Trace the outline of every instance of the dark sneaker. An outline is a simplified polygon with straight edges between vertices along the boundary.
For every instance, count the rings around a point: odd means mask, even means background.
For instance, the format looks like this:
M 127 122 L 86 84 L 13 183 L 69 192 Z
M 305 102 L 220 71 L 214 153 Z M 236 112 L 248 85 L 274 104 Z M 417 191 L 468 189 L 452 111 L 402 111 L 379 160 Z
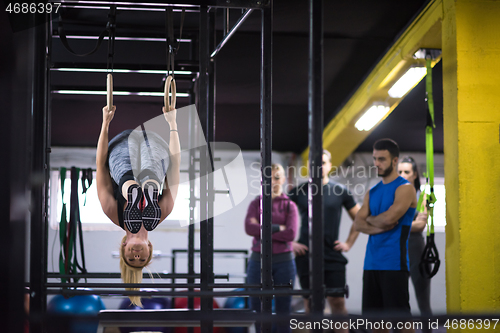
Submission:
M 141 201 L 142 197 L 142 188 L 135 184 L 128 187 L 127 200 L 127 205 L 125 208 L 123 216 L 124 218 L 124 223 L 129 231 L 134 234 L 140 231 L 142 223 L 142 215 L 139 205 Z
M 153 182 L 149 182 L 143 185 L 143 192 L 145 199 L 145 206 L 142 212 L 142 221 L 144 226 L 147 231 L 151 231 L 155 229 L 160 222 L 161 214 L 161 209 L 158 203 L 158 198 L 159 192 L 158 185 Z

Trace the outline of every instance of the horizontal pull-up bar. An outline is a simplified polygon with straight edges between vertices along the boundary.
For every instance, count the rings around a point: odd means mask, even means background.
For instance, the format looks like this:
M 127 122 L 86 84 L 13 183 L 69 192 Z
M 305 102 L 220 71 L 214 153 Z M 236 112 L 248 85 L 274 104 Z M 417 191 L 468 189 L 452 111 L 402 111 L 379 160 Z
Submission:
M 249 251 L 245 249 L 215 249 L 214 248 L 213 253 L 241 253 L 248 254 Z M 186 253 L 189 251 L 186 249 L 172 249 L 172 253 Z M 202 250 L 198 249 L 195 249 L 194 252 L 196 253 L 198 253 Z
M 52 94 L 75 95 L 107 95 L 107 91 L 90 90 L 70 89 L 55 89 L 51 91 Z M 143 92 L 121 91 L 114 91 L 112 94 L 122 96 L 132 96 L 153 97 L 164 97 L 164 92 Z M 188 93 L 177 93 L 175 97 L 179 97 L 186 98 L 191 95 Z
M 62 274 L 50 272 L 47 274 L 47 278 L 85 279 L 92 278 L 102 279 L 115 278 L 121 278 L 121 273 L 97 273 L 75 274 Z M 195 274 L 173 273 L 155 273 L 151 274 L 147 273 L 143 273 L 143 278 L 165 278 L 186 279 L 190 278 L 199 279 L 201 278 L 201 274 Z M 229 280 L 229 274 L 220 274 L 214 276 L 214 279 L 222 279 Z
M 173 309 L 162 309 L 160 310 L 102 310 L 99 314 L 99 324 L 97 333 L 104 333 L 104 327 L 198 327 L 202 324 L 199 316 L 202 312 L 197 310 Z M 247 309 L 217 309 L 217 311 L 210 311 L 210 317 L 217 327 L 240 327 L 244 326 L 248 327 L 255 323 L 255 312 Z M 253 317 L 248 317 L 248 315 L 253 315 Z
M 168 288 L 201 288 L 201 284 L 197 283 L 84 283 L 56 283 L 48 282 L 45 287 L 52 288 L 77 288 L 81 287 L 90 288 L 153 288 L 157 289 Z M 246 284 L 240 283 L 238 284 L 210 284 L 210 288 L 261 288 L 261 285 L 257 284 Z M 292 287 L 288 285 L 283 286 L 274 286 L 277 288 L 285 287 L 290 288 Z
M 154 37 L 139 37 L 124 36 L 120 37 L 115 37 L 115 40 L 124 41 L 134 41 L 155 42 L 161 42 L 165 43 L 166 42 L 166 38 Z M 99 36 L 77 35 L 69 35 L 65 37 L 68 39 L 91 40 L 95 40 L 99 39 Z M 184 38 L 182 39 L 178 39 L 179 42 L 188 43 L 192 42 L 192 40 L 188 38 Z M 53 38 L 60 38 L 59 35 L 52 35 Z M 103 40 L 106 40 L 110 38 L 104 35 Z
M 158 288 L 156 289 L 165 288 L 200 288 L 202 284 L 196 283 L 88 283 L 84 282 L 74 283 L 59 283 L 49 282 L 44 285 L 49 288 L 77 288 L 81 287 L 94 288 Z M 263 287 L 259 284 L 233 283 L 219 283 L 217 284 L 209 284 L 210 288 L 260 288 Z M 275 285 L 274 288 L 284 288 L 289 289 L 293 288 L 292 284 L 279 285 Z
M 270 0 L 227 0 L 223 1 L 217 0 L 208 0 L 204 1 L 196 0 L 178 0 L 173 3 L 161 3 L 144 1 L 138 2 L 127 2 L 123 1 L 113 2 L 113 4 L 117 6 L 117 9 L 140 10 L 144 10 L 143 8 L 151 10 L 163 10 L 166 8 L 170 8 L 174 7 L 195 9 L 199 8 L 201 4 L 203 4 L 210 8 L 234 8 L 243 9 L 247 8 L 262 9 L 270 6 Z M 105 8 L 109 9 L 109 4 L 101 1 L 75 0 L 59 0 L 62 4 L 61 7 L 98 9 Z
M 163 12 L 166 10 L 163 8 L 159 8 L 137 7 L 125 7 L 121 6 L 123 7 L 117 7 L 117 10 L 139 11 L 145 11 L 152 12 L 154 11 L 159 12 Z M 109 9 L 109 7 L 103 6 L 66 6 L 62 5 L 61 7 L 68 7 L 78 9 L 93 9 L 104 10 Z M 190 8 L 192 9 L 185 9 L 184 11 L 188 13 L 199 13 L 199 9 L 195 8 Z M 173 12 L 182 12 L 183 8 L 172 8 Z
M 143 69 L 113 69 L 113 73 L 127 73 L 148 74 L 152 74 L 165 75 L 165 70 Z M 70 68 L 51 68 L 50 71 L 73 72 L 98 73 L 102 73 L 107 72 L 107 69 L 93 68 L 74 68 L 68 67 Z M 176 75 L 192 75 L 197 73 L 190 71 L 179 70 L 180 71 L 177 70 L 173 72 Z
M 83 62 L 76 63 L 68 62 L 54 62 L 49 70 L 54 71 L 72 71 L 73 69 L 76 71 L 98 71 L 100 72 L 107 71 L 107 67 L 104 64 Z M 130 71 L 135 73 L 154 74 L 158 74 L 165 75 L 166 71 L 159 66 L 161 65 L 150 64 L 120 63 L 119 65 L 121 69 L 114 69 L 114 71 Z M 176 60 L 174 64 L 179 71 L 175 70 L 175 74 L 179 73 L 190 72 L 196 75 L 199 71 L 199 64 L 193 61 L 180 59 L 182 60 Z
M 267 290 L 243 290 L 239 291 L 235 290 L 227 291 L 208 291 L 204 290 L 198 291 L 149 291 L 143 290 L 139 291 L 131 290 L 125 290 L 103 289 L 99 290 L 71 289 L 47 289 L 47 294 L 61 294 L 69 296 L 78 295 L 90 295 L 113 296 L 140 296 L 144 297 L 159 296 L 182 297 L 197 297 L 204 298 L 242 296 L 252 296 L 256 297 L 269 296 L 288 296 L 292 295 L 307 296 L 311 294 L 310 290 L 287 290 L 281 289 Z M 347 290 L 346 288 L 334 288 L 325 290 L 325 296 L 345 294 Z

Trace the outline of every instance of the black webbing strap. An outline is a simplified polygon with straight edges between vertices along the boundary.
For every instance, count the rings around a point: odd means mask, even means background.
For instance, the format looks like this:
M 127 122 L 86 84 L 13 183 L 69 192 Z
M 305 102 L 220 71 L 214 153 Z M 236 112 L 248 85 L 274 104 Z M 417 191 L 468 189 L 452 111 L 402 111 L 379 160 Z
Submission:
M 64 192 L 66 175 L 66 168 L 62 167 L 60 171 L 61 189 L 61 194 L 62 208 L 61 217 L 59 225 L 60 254 L 59 255 L 59 270 L 60 274 L 65 275 L 67 274 L 66 263 L 71 256 L 71 252 L 72 248 L 67 246 L 67 238 L 68 240 L 67 231 L 69 225 L 67 221 L 67 208 L 64 196 Z M 60 279 L 64 284 L 68 281 L 64 278 Z
M 166 40 L 167 46 L 166 52 L 167 60 L 167 76 L 170 75 L 170 68 L 172 68 L 172 74 L 173 76 L 174 66 L 174 40 L 173 17 L 173 12 L 171 8 L 167 8 L 165 12 L 166 16 L 165 17 Z
M 78 184 L 80 171 L 81 170 L 75 167 L 71 167 L 71 184 L 70 207 L 70 222 L 69 220 L 70 228 L 70 239 L 72 239 L 74 257 L 73 255 L 73 262 L 69 271 L 70 274 L 77 274 L 77 267 L 80 268 L 77 262 L 77 242 L 76 237 L 80 231 L 80 236 L 79 240 L 82 241 L 81 236 L 81 223 L 80 218 Z M 74 279 L 76 283 L 79 279 Z
M 436 275 L 438 271 L 440 266 L 440 262 L 439 255 L 436 245 L 434 241 L 434 233 L 427 235 L 426 245 L 422 254 L 421 259 L 419 266 L 419 269 L 422 276 L 429 279 Z
M 440 264 L 439 254 L 434 239 L 434 205 L 436 201 L 434 190 L 434 165 L 433 128 L 435 127 L 434 118 L 434 107 L 432 87 L 432 73 L 431 58 L 430 54 L 426 54 L 426 61 L 427 72 L 426 79 L 426 94 L 427 110 L 426 133 L 426 150 L 427 170 L 426 175 L 427 181 L 426 188 L 428 184 L 430 188 L 430 192 L 427 196 L 427 211 L 429 215 L 429 220 L 427 226 L 427 241 L 422 254 L 419 269 L 423 277 L 430 279 L 438 272 Z M 424 192 L 418 202 L 423 203 L 422 197 L 425 195 Z
M 185 8 L 182 9 L 180 29 L 180 35 L 178 40 L 175 39 L 174 34 L 174 30 L 173 9 L 169 7 L 166 10 L 166 23 L 165 27 L 166 31 L 167 53 L 167 76 L 171 75 L 174 79 L 174 67 L 175 61 L 174 59 L 180 48 L 180 41 L 182 38 L 183 25 L 185 16 Z
M 58 34 L 63 45 L 68 51 L 74 55 L 78 56 L 83 57 L 91 55 L 96 52 L 99 48 L 107 32 L 107 30 L 103 30 L 99 36 L 98 39 L 96 46 L 91 51 L 86 53 L 80 54 L 74 51 L 70 46 L 67 40 L 66 34 L 63 28 L 62 19 L 62 15 L 60 15 L 59 18 Z
M 109 38 L 113 43 L 113 49 L 114 47 L 114 35 L 116 12 L 116 6 L 112 5 L 110 10 L 110 14 L 108 16 L 109 20 L 106 27 L 100 34 L 97 42 L 95 47 L 90 51 L 86 53 L 81 54 L 76 52 L 71 48 L 67 39 L 66 33 L 63 27 L 63 23 L 62 12 L 59 16 L 58 29 L 58 33 L 61 41 L 63 45 L 68 51 L 74 55 L 78 56 L 83 57 L 91 55 L 96 52 L 99 48 L 106 34 L 108 34 Z M 113 31 L 113 35 L 111 37 L 111 30 Z M 109 24 L 112 20 L 113 24 Z
M 76 274 L 76 265 L 74 259 L 76 256 L 76 248 L 74 245 L 75 241 L 76 230 L 75 213 L 77 209 L 78 201 L 77 193 L 78 183 L 78 178 L 76 178 L 76 183 L 74 180 L 75 169 L 73 166 L 71 169 L 71 184 L 70 203 L 70 207 L 69 220 L 67 224 L 67 232 L 65 242 L 65 262 L 64 262 L 66 274 Z M 76 196 L 76 203 L 75 200 L 75 194 Z M 71 282 L 71 279 L 68 280 Z
M 107 71 L 109 72 L 110 66 L 111 63 L 111 72 L 113 72 L 114 62 L 114 44 L 115 40 L 116 20 L 116 5 L 111 5 L 110 8 L 110 12 L 108 15 L 108 22 L 106 28 L 109 34 L 108 43 Z
M 90 186 L 91 186 L 93 179 L 93 172 L 91 168 L 87 168 L 89 169 L 82 169 L 82 175 L 81 179 L 82 189 L 82 193 L 85 194 L 85 200 L 83 205 L 85 206 L 86 205 L 87 191 Z
M 82 174 L 81 178 L 82 186 L 82 191 L 84 195 L 85 193 L 85 197 L 84 206 L 86 203 L 86 196 L 88 188 L 92 185 L 93 177 L 93 171 L 90 167 L 86 169 L 82 169 Z M 80 244 L 80 251 L 82 259 L 82 265 L 80 266 L 76 260 L 76 262 L 78 267 L 82 273 L 87 273 L 85 260 L 85 256 L 83 238 L 82 224 L 81 219 L 79 214 L 78 219 L 79 240 Z

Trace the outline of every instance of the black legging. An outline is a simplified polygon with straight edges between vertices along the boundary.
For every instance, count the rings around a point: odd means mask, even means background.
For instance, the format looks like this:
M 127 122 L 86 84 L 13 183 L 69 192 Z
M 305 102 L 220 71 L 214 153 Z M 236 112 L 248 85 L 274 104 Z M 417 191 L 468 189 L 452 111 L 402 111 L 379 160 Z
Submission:
M 422 276 L 419 269 L 419 265 L 425 245 L 424 239 L 421 233 L 417 232 L 411 232 L 410 234 L 408 246 L 409 250 L 410 266 L 410 274 L 412 282 L 413 283 L 416 297 L 419 308 L 422 315 L 431 315 L 432 313 L 430 305 L 430 284 L 431 280 Z

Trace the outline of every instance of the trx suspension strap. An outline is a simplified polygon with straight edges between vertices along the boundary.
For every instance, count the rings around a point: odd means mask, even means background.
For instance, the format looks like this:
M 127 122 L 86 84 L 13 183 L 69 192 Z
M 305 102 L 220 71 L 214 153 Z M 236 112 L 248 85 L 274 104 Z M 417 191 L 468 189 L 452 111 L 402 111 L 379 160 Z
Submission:
M 107 69 L 107 104 L 108 110 L 111 110 L 113 106 L 113 79 L 112 75 L 114 67 L 114 43 L 115 39 L 116 17 L 116 5 L 111 5 L 110 10 L 109 19 L 107 29 L 109 32 L 108 46 Z
M 426 245 L 422 254 L 419 266 L 420 271 L 423 276 L 430 279 L 438 272 L 440 264 L 439 254 L 434 239 L 434 226 L 433 211 L 436 200 L 434 189 L 434 173 L 433 128 L 435 127 L 434 118 L 434 107 L 432 89 L 432 75 L 431 58 L 429 54 L 426 57 L 427 76 L 426 74 L 426 99 L 428 108 L 427 110 L 426 135 L 426 184 L 425 189 L 422 193 L 418 201 L 418 212 L 424 212 L 424 197 L 426 201 L 428 215 L 427 228 L 427 240 Z M 425 193 L 428 187 L 430 188 L 430 193 Z

